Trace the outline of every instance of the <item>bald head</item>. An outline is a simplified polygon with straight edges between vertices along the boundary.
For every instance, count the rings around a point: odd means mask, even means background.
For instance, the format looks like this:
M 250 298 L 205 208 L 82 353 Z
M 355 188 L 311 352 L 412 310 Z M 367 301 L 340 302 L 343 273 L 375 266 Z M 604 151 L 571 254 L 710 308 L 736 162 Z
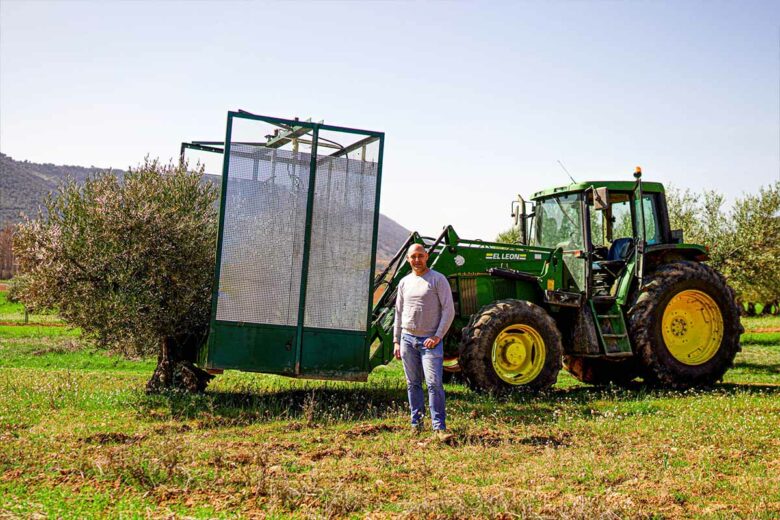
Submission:
M 410 246 L 407 252 L 407 260 L 412 268 L 412 269 L 416 275 L 420 276 L 424 274 L 428 271 L 427 263 L 428 255 L 423 244 L 415 243 Z
M 419 252 L 426 253 L 426 251 L 423 245 L 418 243 L 413 243 L 409 248 L 407 254 L 407 256 L 411 256 L 414 252 Z

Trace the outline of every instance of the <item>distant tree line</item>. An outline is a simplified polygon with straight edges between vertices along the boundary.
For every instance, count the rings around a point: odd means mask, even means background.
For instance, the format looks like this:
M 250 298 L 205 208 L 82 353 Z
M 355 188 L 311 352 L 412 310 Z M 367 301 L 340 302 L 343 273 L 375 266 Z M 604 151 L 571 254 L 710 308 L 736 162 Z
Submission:
M 780 181 L 761 188 L 757 193 L 737 197 L 730 209 L 725 209 L 725 196 L 715 190 L 694 192 L 673 187 L 667 190 L 667 201 L 672 229 L 683 229 L 685 242 L 704 244 L 709 247 L 709 264 L 725 275 L 737 293 L 747 314 L 776 312 L 780 301 Z

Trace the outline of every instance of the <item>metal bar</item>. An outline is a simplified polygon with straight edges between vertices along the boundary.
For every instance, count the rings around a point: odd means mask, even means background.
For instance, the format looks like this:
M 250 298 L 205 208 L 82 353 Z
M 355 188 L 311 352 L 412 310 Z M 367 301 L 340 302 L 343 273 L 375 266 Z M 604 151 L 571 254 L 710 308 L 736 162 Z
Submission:
M 413 241 L 414 233 L 411 233 L 410 235 L 401 247 L 389 262 L 385 268 L 379 275 L 374 277 L 374 291 L 383 283 L 385 278 L 389 271 L 406 251 Z
M 216 153 L 224 153 L 224 149 L 212 146 L 208 146 L 200 144 L 194 143 L 183 143 L 182 146 L 183 148 L 209 152 Z M 218 144 L 223 145 L 223 142 Z
M 369 136 L 383 136 L 384 132 L 330 125 L 322 123 L 314 123 L 306 121 L 293 120 L 268 116 L 258 115 L 243 110 L 229 112 L 240 118 L 250 119 L 268 122 L 277 125 L 286 125 L 290 127 L 299 126 L 307 127 L 312 129 L 316 126 L 321 130 L 333 131 L 338 132 L 356 134 L 361 134 Z
M 636 277 L 638 278 L 640 288 L 643 284 L 644 260 L 644 253 L 646 238 L 646 232 L 643 195 L 641 174 L 641 170 L 638 166 L 635 175 L 636 180 L 634 190 L 636 208 L 639 214 L 638 230 L 637 230 L 634 250 L 635 256 Z
M 294 119 L 289 119 L 253 114 L 244 110 L 239 110 L 236 112 L 231 112 L 236 117 L 240 118 L 267 122 L 279 126 L 290 128 L 300 126 L 307 127 L 313 129 L 317 124 L 310 121 L 302 121 Z
M 348 146 L 343 148 L 337 152 L 330 155 L 333 157 L 339 157 L 347 154 L 358 149 L 374 142 L 378 140 L 383 141 L 383 133 L 382 136 L 370 136 L 358 141 Z
M 312 149 L 310 159 L 310 168 L 306 210 L 304 238 L 300 284 L 299 308 L 296 341 L 295 366 L 295 374 L 299 375 L 301 372 L 301 364 L 303 340 L 303 329 L 305 316 L 306 298 L 310 251 L 313 214 L 314 194 L 316 185 L 317 155 L 317 146 L 319 130 L 316 125 L 314 128 Z
M 435 250 L 442 241 L 446 238 L 447 234 L 447 230 L 445 229 L 427 251 L 427 254 L 430 255 L 435 252 Z
M 223 156 L 223 170 L 220 200 L 219 224 L 217 246 L 217 253 L 214 282 L 212 296 L 211 323 L 214 324 L 216 319 L 219 289 L 219 285 L 221 265 L 222 249 L 224 233 L 224 221 L 227 199 L 226 195 L 228 184 L 230 149 L 230 142 L 232 134 L 233 115 L 229 112 L 228 116 L 225 141 L 225 152 Z M 215 331 L 212 329 L 209 334 L 213 337 Z
M 374 209 L 372 233 L 371 259 L 374 260 L 370 265 L 369 286 L 369 294 L 368 296 L 366 330 L 370 330 L 372 318 L 373 302 L 373 295 L 374 291 L 371 287 L 371 283 L 374 279 L 375 271 L 375 261 L 378 237 L 379 207 L 379 203 L 381 191 L 381 184 L 383 149 L 383 137 L 379 137 L 379 146 L 376 183 L 374 199 Z M 369 365 L 370 343 L 365 346 L 364 365 L 366 369 Z M 370 341 L 370 337 L 367 337 L 367 341 Z
M 309 133 L 311 129 L 306 127 L 296 126 L 292 131 L 278 136 L 268 140 L 268 141 L 264 146 L 268 148 L 279 148 L 291 142 L 295 142 L 296 138 L 300 137 Z
M 271 148 L 279 148 L 310 132 L 317 126 L 307 121 L 304 122 L 296 120 L 286 120 L 253 114 L 243 110 L 239 110 L 237 115 L 244 118 L 253 119 L 264 121 L 287 129 L 288 131 L 283 134 L 268 140 L 264 146 Z
M 344 148 L 342 145 L 325 142 L 319 142 L 317 147 L 322 147 L 329 148 L 338 149 L 340 150 Z M 296 140 L 302 144 L 312 145 L 313 141 L 300 138 Z M 320 139 L 320 141 L 324 141 L 324 139 Z
M 224 141 L 218 141 L 196 140 L 191 141 L 192 144 L 201 145 L 220 146 L 224 146 Z M 238 144 L 256 146 L 265 146 L 265 142 L 257 142 L 237 141 L 233 141 L 233 144 Z
M 343 147 L 328 143 L 318 143 L 318 147 L 320 146 L 328 148 L 338 148 L 338 151 L 329 155 L 333 157 L 338 157 L 346 154 L 368 145 L 381 138 L 378 136 L 369 136 L 350 145 Z M 236 141 L 232 143 L 235 144 L 271 148 L 278 148 L 284 145 L 271 146 L 266 142 L 258 142 Z M 225 145 L 223 141 L 217 141 L 198 140 L 192 141 L 192 145 L 219 146 Z M 298 143 L 308 144 L 312 144 L 312 140 L 298 139 Z M 275 139 L 290 137 L 290 135 L 276 137 Z
M 319 127 L 321 130 L 325 130 L 338 132 L 356 134 L 361 134 L 369 136 L 384 137 L 384 132 L 367 130 L 348 127 L 343 127 L 324 124 L 319 124 Z

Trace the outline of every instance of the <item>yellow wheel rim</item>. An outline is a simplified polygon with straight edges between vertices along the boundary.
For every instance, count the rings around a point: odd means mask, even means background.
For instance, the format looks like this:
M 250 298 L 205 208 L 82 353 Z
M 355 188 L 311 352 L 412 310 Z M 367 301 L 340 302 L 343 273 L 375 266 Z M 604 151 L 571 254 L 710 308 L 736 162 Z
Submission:
M 499 333 L 493 344 L 492 355 L 492 364 L 497 375 L 504 381 L 513 385 L 521 385 L 531 383 L 540 373 L 544 365 L 546 353 L 544 341 L 537 330 L 527 325 L 518 324 L 508 326 Z
M 719 349 L 723 336 L 723 319 L 719 308 L 711 296 L 697 290 L 685 290 L 674 296 L 667 305 L 663 313 L 662 324 L 663 339 L 669 351 L 675 359 L 687 365 L 700 365 L 712 359 Z

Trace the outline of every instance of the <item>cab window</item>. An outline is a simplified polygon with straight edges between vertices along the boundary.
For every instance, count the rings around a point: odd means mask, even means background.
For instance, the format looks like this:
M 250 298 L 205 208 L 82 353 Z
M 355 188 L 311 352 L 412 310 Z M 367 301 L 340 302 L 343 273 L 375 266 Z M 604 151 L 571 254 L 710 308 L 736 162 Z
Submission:
M 634 238 L 634 218 L 637 222 L 636 228 L 638 228 L 640 216 L 638 203 L 632 208 L 632 202 L 630 193 L 621 193 L 611 192 L 609 196 L 610 207 L 609 211 L 597 211 L 590 207 L 591 242 L 594 248 L 608 247 L 614 241 L 621 238 Z M 656 203 L 656 196 L 652 194 L 644 194 L 642 200 L 642 207 L 644 211 L 645 233 L 645 239 L 648 244 L 656 244 L 662 241 L 661 232 L 658 222 L 658 215 Z M 611 222 L 607 221 L 611 218 Z
M 582 224 L 580 216 L 580 199 L 578 193 L 569 195 L 546 199 L 537 204 L 535 211 L 535 245 L 552 248 L 561 247 L 565 250 L 583 249 Z
M 661 243 L 660 228 L 659 230 L 656 202 L 655 204 L 656 198 L 653 194 L 643 194 L 642 203 L 644 213 L 645 227 L 645 240 L 649 245 Z M 636 218 L 640 218 L 638 214 Z

